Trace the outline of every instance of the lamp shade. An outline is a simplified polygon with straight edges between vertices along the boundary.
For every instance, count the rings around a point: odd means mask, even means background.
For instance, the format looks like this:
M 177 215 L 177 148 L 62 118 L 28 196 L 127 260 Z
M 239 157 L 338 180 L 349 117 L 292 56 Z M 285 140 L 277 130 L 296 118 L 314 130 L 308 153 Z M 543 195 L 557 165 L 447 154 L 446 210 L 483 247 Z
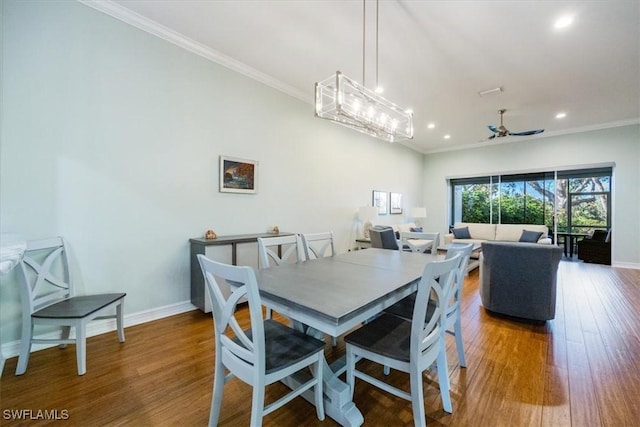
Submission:
M 411 217 L 416 218 L 426 218 L 426 208 L 424 207 L 415 207 L 411 209 Z
M 358 217 L 360 221 L 367 222 L 373 221 L 378 215 L 378 211 L 376 207 L 370 206 L 363 206 L 358 209 Z

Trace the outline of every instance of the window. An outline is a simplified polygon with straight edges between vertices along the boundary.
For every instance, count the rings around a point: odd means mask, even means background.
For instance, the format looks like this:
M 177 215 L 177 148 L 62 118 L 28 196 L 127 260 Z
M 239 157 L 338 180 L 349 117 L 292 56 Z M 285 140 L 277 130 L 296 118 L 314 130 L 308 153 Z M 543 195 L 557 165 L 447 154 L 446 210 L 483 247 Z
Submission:
M 611 203 L 610 190 L 612 167 L 604 168 L 562 171 L 552 171 L 524 174 L 502 175 L 457 179 L 451 179 L 452 198 L 451 209 L 451 224 L 458 222 L 521 224 L 545 224 L 553 231 L 556 220 L 559 231 L 590 232 L 597 228 L 608 229 L 611 225 L 610 210 Z

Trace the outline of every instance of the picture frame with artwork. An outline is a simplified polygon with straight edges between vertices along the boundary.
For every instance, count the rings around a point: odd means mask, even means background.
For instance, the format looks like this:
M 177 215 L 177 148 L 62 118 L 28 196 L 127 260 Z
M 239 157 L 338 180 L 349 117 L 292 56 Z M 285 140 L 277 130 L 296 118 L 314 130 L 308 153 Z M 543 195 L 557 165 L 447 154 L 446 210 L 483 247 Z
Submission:
M 390 214 L 401 214 L 403 213 L 402 204 L 402 193 L 390 192 L 389 195 L 389 208 Z
M 373 190 L 372 201 L 372 206 L 376 207 L 378 211 L 378 215 L 386 215 L 387 211 L 388 199 L 387 192 L 383 191 Z
M 259 161 L 244 159 L 233 157 L 220 155 L 219 180 L 219 191 L 229 193 L 256 194 L 258 187 L 258 171 Z

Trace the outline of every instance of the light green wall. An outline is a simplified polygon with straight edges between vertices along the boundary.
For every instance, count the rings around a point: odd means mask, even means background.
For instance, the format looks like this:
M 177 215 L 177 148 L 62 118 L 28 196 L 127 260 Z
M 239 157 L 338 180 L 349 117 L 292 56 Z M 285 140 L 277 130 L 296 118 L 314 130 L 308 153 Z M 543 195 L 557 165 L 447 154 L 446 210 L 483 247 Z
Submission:
M 127 292 L 126 313 L 138 313 L 190 300 L 188 238 L 201 236 L 208 227 L 223 235 L 266 231 L 272 224 L 293 232 L 335 231 L 339 251 L 346 251 L 355 238 L 355 213 L 359 206 L 370 204 L 372 189 L 403 192 L 405 209 L 422 202 L 423 156 L 401 146 L 388 144 L 313 117 L 312 106 L 204 59 L 74 1 L 12 1 L 3 1 L 2 120 L 0 152 L 0 232 L 18 232 L 30 239 L 62 234 L 69 242 L 80 293 L 121 290 Z M 218 155 L 227 155 L 260 161 L 259 195 L 218 193 Z M 0 279 L 1 343 L 19 339 L 20 311 L 15 271 Z M 383 219 L 398 221 L 398 216 Z
M 428 211 L 427 225 L 431 228 L 446 232 L 449 224 L 447 177 L 473 176 L 535 170 L 551 170 L 568 166 L 614 162 L 613 223 L 613 264 L 640 267 L 640 125 L 621 127 L 525 141 L 519 141 L 473 149 L 425 155 L 425 199 Z

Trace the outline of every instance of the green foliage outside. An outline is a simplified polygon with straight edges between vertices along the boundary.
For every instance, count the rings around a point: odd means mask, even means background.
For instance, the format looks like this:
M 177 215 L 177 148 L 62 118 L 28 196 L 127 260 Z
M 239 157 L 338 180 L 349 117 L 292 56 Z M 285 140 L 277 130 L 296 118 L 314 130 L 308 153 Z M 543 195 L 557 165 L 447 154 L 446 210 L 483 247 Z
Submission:
M 554 204 L 557 203 L 558 230 L 566 230 L 570 227 L 573 231 L 588 232 L 596 228 L 608 228 L 607 218 L 609 190 L 609 177 L 558 179 L 558 192 L 554 190 L 553 180 L 503 182 L 499 188 L 499 184 L 493 184 L 493 192 L 490 184 L 469 184 L 457 186 L 455 192 L 461 199 L 461 221 L 475 223 L 544 224 L 553 229 L 553 218 Z M 571 223 L 568 219 L 569 203 L 571 210 Z M 491 221 L 491 204 L 493 200 L 493 221 Z

